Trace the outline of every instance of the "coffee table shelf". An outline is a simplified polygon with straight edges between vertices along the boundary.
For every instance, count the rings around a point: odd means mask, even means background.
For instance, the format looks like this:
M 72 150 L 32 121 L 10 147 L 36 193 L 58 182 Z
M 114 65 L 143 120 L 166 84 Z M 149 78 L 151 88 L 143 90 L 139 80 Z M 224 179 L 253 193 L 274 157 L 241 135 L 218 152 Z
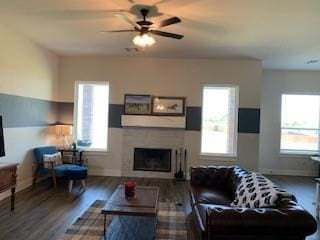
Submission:
M 159 198 L 159 187 L 143 186 L 137 186 L 135 190 L 135 197 L 131 198 L 126 198 L 124 194 L 124 185 L 120 185 L 115 191 L 107 202 L 103 209 L 101 211 L 102 214 L 104 214 L 104 237 L 106 233 L 106 218 L 107 214 L 114 215 L 137 216 L 147 217 L 151 217 L 156 218 L 157 214 Z M 156 225 L 157 221 L 154 221 Z

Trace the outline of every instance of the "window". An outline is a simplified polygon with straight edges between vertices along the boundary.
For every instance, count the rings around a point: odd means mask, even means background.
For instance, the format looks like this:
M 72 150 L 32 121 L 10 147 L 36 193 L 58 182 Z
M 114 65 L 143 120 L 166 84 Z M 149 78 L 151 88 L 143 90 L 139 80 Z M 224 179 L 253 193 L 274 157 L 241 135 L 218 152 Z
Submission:
M 84 82 L 76 82 L 75 101 L 75 137 L 78 146 L 86 148 L 89 150 L 100 150 L 105 151 L 107 150 L 108 136 L 108 118 L 109 96 L 109 87 L 108 83 Z
M 320 123 L 319 119 L 320 111 L 320 95 L 303 95 L 287 94 L 283 94 L 282 97 L 281 124 L 281 152 L 286 153 L 293 153 L 312 154 L 319 151 Z
M 211 85 L 209 86 L 204 86 L 203 91 L 202 114 L 202 125 L 201 148 L 201 155 L 211 155 L 234 156 L 236 155 L 237 147 L 237 128 L 238 106 L 238 86 L 221 86 Z

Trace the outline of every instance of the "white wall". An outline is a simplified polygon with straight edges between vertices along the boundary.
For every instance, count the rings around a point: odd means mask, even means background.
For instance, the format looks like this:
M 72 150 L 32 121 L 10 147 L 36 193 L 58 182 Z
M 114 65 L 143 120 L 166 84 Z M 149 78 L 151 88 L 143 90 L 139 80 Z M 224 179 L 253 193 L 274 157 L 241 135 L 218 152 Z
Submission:
M 59 88 L 59 101 L 73 102 L 74 94 L 74 81 L 110 81 L 110 102 L 116 104 L 123 104 L 124 96 L 125 93 L 151 93 L 157 95 L 182 96 L 187 96 L 187 106 L 201 106 L 201 89 L 204 84 L 214 83 L 223 84 L 236 84 L 240 86 L 240 107 L 260 107 L 260 87 L 262 70 L 260 61 L 250 60 L 219 60 L 197 59 L 175 59 L 153 58 L 89 57 L 61 57 L 60 67 Z
M 320 94 L 320 71 L 264 71 L 262 80 L 261 103 L 261 118 L 260 141 L 259 164 L 259 170 L 265 173 L 279 174 L 316 176 L 318 167 L 316 163 L 312 162 L 307 156 L 303 157 L 291 156 L 280 156 L 280 134 L 281 112 L 281 94 L 286 93 L 316 93 Z
M 260 86 L 262 70 L 261 61 L 249 60 L 219 60 L 197 59 L 174 59 L 152 58 L 136 58 L 82 56 L 84 57 L 61 57 L 59 84 L 59 101 L 73 102 L 75 81 L 110 81 L 110 104 L 123 104 L 125 93 L 130 93 L 172 96 L 187 96 L 187 106 L 201 106 L 201 91 L 204 84 L 214 83 L 221 84 L 234 84 L 239 85 L 240 93 L 240 107 L 255 108 L 260 108 Z M 186 147 L 189 151 L 189 165 L 239 164 L 247 168 L 256 170 L 258 165 L 259 134 L 238 134 L 238 157 L 232 159 L 228 158 L 200 159 L 200 131 L 186 131 L 185 140 Z M 111 128 L 109 132 L 110 146 L 108 154 L 89 154 L 90 173 L 119 175 L 121 169 L 122 139 L 122 129 Z
M 10 30 L 0 23 L 0 93 L 18 96 L 22 96 L 40 99 L 51 100 L 57 100 L 58 57 L 52 53 L 40 47 L 25 37 Z M 18 174 L 18 189 L 26 187 L 31 184 L 32 170 L 32 154 L 30 150 L 35 147 L 49 144 L 55 142 L 52 127 L 29 127 L 10 128 L 5 128 L 4 131 L 6 156 L 0 159 L 1 162 L 15 162 L 19 163 Z M 1 194 L 0 198 L 4 197 L 7 194 Z
M 51 100 L 57 100 L 58 72 L 58 57 L 49 51 L 42 48 L 31 41 L 24 36 L 12 31 L 0 23 L 0 34 L 1 38 L 0 45 L 0 93 L 44 99 Z

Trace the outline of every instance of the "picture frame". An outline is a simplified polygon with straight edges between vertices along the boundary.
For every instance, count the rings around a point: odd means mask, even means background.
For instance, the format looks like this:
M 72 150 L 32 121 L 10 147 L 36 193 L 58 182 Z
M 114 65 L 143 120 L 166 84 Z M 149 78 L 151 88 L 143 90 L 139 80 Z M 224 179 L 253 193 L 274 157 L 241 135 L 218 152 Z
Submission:
M 167 116 L 184 116 L 185 114 L 185 97 L 175 97 L 157 96 L 153 96 L 152 99 L 152 115 Z
M 124 103 L 124 114 L 127 115 L 150 115 L 151 113 L 151 95 L 128 94 L 125 94 Z

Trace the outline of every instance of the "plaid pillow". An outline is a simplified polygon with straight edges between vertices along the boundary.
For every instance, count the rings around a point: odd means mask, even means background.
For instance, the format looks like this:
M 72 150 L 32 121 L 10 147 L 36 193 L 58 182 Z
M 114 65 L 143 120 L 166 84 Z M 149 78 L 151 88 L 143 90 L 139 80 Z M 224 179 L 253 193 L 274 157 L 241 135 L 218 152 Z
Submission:
M 62 164 L 62 157 L 60 152 L 56 152 L 58 153 L 50 154 L 43 154 L 44 169 L 45 168 L 52 168 L 52 163 L 53 161 L 54 165 L 58 165 Z

